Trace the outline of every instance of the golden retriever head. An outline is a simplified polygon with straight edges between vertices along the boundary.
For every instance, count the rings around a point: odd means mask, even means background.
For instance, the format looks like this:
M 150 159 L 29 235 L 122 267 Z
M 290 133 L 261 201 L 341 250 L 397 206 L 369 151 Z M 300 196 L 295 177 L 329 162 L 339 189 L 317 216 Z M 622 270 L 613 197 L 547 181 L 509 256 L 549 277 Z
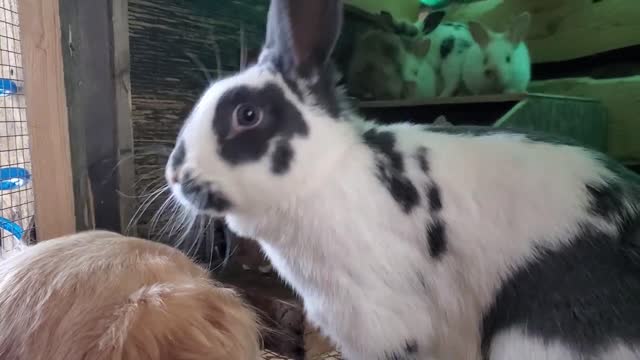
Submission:
M 206 272 L 177 250 L 161 244 L 102 231 L 92 231 L 47 241 L 28 248 L 0 264 L 0 359 L 25 360 L 73 360 L 77 359 L 106 360 L 255 360 L 259 351 L 258 325 L 255 315 L 232 290 L 224 288 L 210 280 Z

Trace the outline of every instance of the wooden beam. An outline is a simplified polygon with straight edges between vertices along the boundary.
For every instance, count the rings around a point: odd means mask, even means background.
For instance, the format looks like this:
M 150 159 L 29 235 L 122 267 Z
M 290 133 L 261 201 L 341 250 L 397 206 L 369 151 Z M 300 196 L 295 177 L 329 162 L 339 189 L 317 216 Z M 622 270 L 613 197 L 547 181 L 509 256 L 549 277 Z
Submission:
M 129 197 L 120 194 L 133 195 L 132 135 L 130 119 L 127 0 L 113 0 L 93 2 L 81 0 L 56 0 L 52 1 L 26 0 L 21 2 L 21 24 L 23 28 L 27 83 L 28 116 L 32 129 L 32 150 L 34 154 L 34 177 L 47 177 L 35 180 L 37 233 L 41 239 L 64 233 L 95 228 L 121 231 L 130 218 L 132 204 Z
M 47 239 L 75 232 L 74 194 L 72 184 L 72 175 L 70 155 L 69 127 L 62 60 L 62 50 L 60 45 L 61 31 L 57 0 L 20 0 L 19 5 L 21 38 L 23 59 L 28 125 L 30 135 L 31 155 L 33 170 L 33 182 L 35 197 L 35 215 L 37 223 L 37 232 L 40 239 Z
M 66 97 L 69 111 L 69 125 L 75 198 L 76 226 L 78 230 L 96 228 L 121 231 L 127 215 L 122 212 L 128 208 L 122 203 L 127 198 L 120 196 L 121 188 L 128 189 L 134 184 L 122 183 L 132 178 L 131 168 L 122 170 L 121 156 L 129 156 L 132 148 L 130 113 L 128 94 L 128 35 L 126 1 L 118 0 L 99 1 L 73 0 L 60 0 L 61 42 L 64 68 Z M 125 165 L 132 164 L 128 160 Z
M 130 56 L 128 6 L 129 0 L 113 0 L 112 6 L 113 12 L 113 23 L 114 61 L 113 59 L 115 90 L 115 102 L 117 125 L 118 156 L 119 160 L 118 171 L 119 192 L 123 195 L 120 198 L 120 223 L 122 231 L 131 230 L 129 234 L 136 235 L 135 227 L 129 229 L 129 224 L 134 214 L 137 203 L 134 197 L 135 193 L 135 172 L 133 138 L 130 73 Z

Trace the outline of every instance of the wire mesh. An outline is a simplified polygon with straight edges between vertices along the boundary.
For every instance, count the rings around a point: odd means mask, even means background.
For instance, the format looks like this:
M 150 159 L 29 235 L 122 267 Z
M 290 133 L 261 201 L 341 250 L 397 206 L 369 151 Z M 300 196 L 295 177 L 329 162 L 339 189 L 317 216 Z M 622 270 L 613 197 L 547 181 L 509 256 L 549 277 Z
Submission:
M 24 78 L 20 38 L 18 8 L 18 0 L 0 0 L 0 197 L 1 203 L 0 238 L 1 243 L 0 257 L 4 257 L 22 244 L 33 228 L 34 198 L 31 177 L 32 170 L 29 135 L 27 125 L 25 96 L 23 92 Z

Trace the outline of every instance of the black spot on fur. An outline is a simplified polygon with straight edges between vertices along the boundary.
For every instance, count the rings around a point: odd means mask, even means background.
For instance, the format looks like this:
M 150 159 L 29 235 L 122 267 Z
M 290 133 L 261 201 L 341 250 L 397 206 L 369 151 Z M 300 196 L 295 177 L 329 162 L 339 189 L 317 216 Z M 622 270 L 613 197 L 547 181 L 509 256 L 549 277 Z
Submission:
M 419 195 L 417 189 L 409 179 L 402 175 L 392 168 L 388 166 L 386 161 L 379 159 L 377 161 L 378 178 L 388 190 L 394 199 L 401 207 L 404 212 L 408 214 L 419 204 Z
M 221 96 L 213 118 L 213 129 L 218 139 L 218 151 L 221 157 L 231 165 L 236 165 L 249 162 L 258 161 L 266 154 L 273 139 L 280 138 L 279 142 L 289 142 L 294 135 L 307 136 L 308 128 L 301 114 L 294 105 L 285 98 L 282 90 L 276 84 L 268 84 L 258 89 L 242 86 L 231 89 Z M 226 138 L 231 134 L 234 111 L 239 104 L 250 104 L 263 112 L 263 118 L 260 124 L 254 128 L 243 131 L 230 138 Z
M 272 156 L 271 168 L 273 173 L 279 175 L 283 174 L 288 171 L 294 154 L 293 149 L 288 141 L 278 141 L 276 147 Z
M 621 197 L 624 193 L 619 185 L 614 183 L 610 183 L 608 184 L 586 185 L 586 188 L 591 198 L 590 210 L 594 215 L 610 219 L 619 217 L 624 209 L 624 205 Z
M 380 132 L 375 129 L 370 129 L 364 133 L 363 138 L 366 144 L 371 148 L 382 154 L 386 158 L 390 161 L 390 164 L 393 169 L 401 173 L 404 173 L 404 163 L 402 155 L 394 149 L 396 140 L 394 134 L 388 131 L 384 131 Z
M 422 146 L 417 149 L 415 157 L 421 170 L 426 174 L 429 172 L 430 168 L 427 157 L 428 155 L 428 149 Z
M 440 258 L 446 250 L 447 246 L 446 235 L 446 231 L 444 222 L 436 218 L 431 224 L 427 225 L 426 234 L 429 247 L 430 256 L 436 259 Z
M 175 148 L 171 156 L 170 163 L 171 169 L 175 170 L 181 166 L 184 162 L 186 157 L 186 152 L 184 144 L 181 140 Z
M 183 195 L 199 210 L 213 210 L 221 212 L 231 208 L 231 203 L 222 192 L 216 191 L 212 191 L 210 188 L 211 183 L 203 182 L 199 182 L 192 177 L 189 173 L 187 173 L 181 183 Z
M 427 189 L 427 197 L 429 202 L 430 210 L 433 212 L 437 212 L 441 210 L 442 208 L 442 204 L 440 192 L 439 187 L 435 184 L 431 184 Z
M 212 191 L 208 190 L 206 194 L 206 201 L 204 205 L 204 209 L 212 209 L 219 212 L 226 211 L 231 207 L 231 203 L 221 192 L 217 191 Z
M 516 269 L 501 287 L 490 310 L 484 316 L 482 327 L 482 347 L 484 359 L 488 359 L 492 340 L 500 331 L 516 327 L 546 342 L 560 341 L 585 356 L 595 354 L 616 342 L 637 344 L 640 340 L 640 274 L 637 264 L 625 260 L 630 250 L 630 244 L 640 244 L 640 231 L 627 231 L 613 237 L 585 224 L 582 233 L 557 250 L 537 248 L 537 256 L 528 263 Z
M 417 341 L 413 340 L 410 340 L 409 342 L 408 340 L 405 346 L 405 352 L 410 355 L 416 354 L 418 351 L 418 346 Z
M 379 132 L 375 129 L 370 129 L 362 135 L 365 142 L 376 154 L 376 158 L 377 176 L 406 214 L 409 213 L 419 204 L 420 198 L 418 191 L 415 186 L 405 174 L 404 160 L 402 154 L 395 150 L 395 137 L 393 133 L 386 131 Z
M 410 360 L 415 358 L 415 356 L 418 352 L 418 345 L 416 340 L 408 340 L 405 344 L 402 350 L 398 350 L 390 352 L 388 352 L 383 356 L 382 360 Z
M 442 59 L 444 59 L 453 51 L 455 44 L 455 37 L 451 36 L 446 38 L 441 42 L 440 49 L 440 55 Z

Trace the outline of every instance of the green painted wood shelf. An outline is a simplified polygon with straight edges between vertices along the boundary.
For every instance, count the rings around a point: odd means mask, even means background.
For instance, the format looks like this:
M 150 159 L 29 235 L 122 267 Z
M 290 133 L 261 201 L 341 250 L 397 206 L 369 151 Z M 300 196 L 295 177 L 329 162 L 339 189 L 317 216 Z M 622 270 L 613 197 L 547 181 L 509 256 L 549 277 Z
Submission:
M 607 152 L 607 110 L 599 101 L 591 99 L 531 93 L 527 94 L 468 96 L 419 100 L 381 101 L 370 101 L 356 102 L 358 108 L 367 118 L 374 118 L 383 123 L 390 123 L 406 121 L 428 124 L 434 121 L 438 116 L 443 115 L 454 125 L 479 125 L 540 131 L 553 135 L 569 137 L 590 148 Z

